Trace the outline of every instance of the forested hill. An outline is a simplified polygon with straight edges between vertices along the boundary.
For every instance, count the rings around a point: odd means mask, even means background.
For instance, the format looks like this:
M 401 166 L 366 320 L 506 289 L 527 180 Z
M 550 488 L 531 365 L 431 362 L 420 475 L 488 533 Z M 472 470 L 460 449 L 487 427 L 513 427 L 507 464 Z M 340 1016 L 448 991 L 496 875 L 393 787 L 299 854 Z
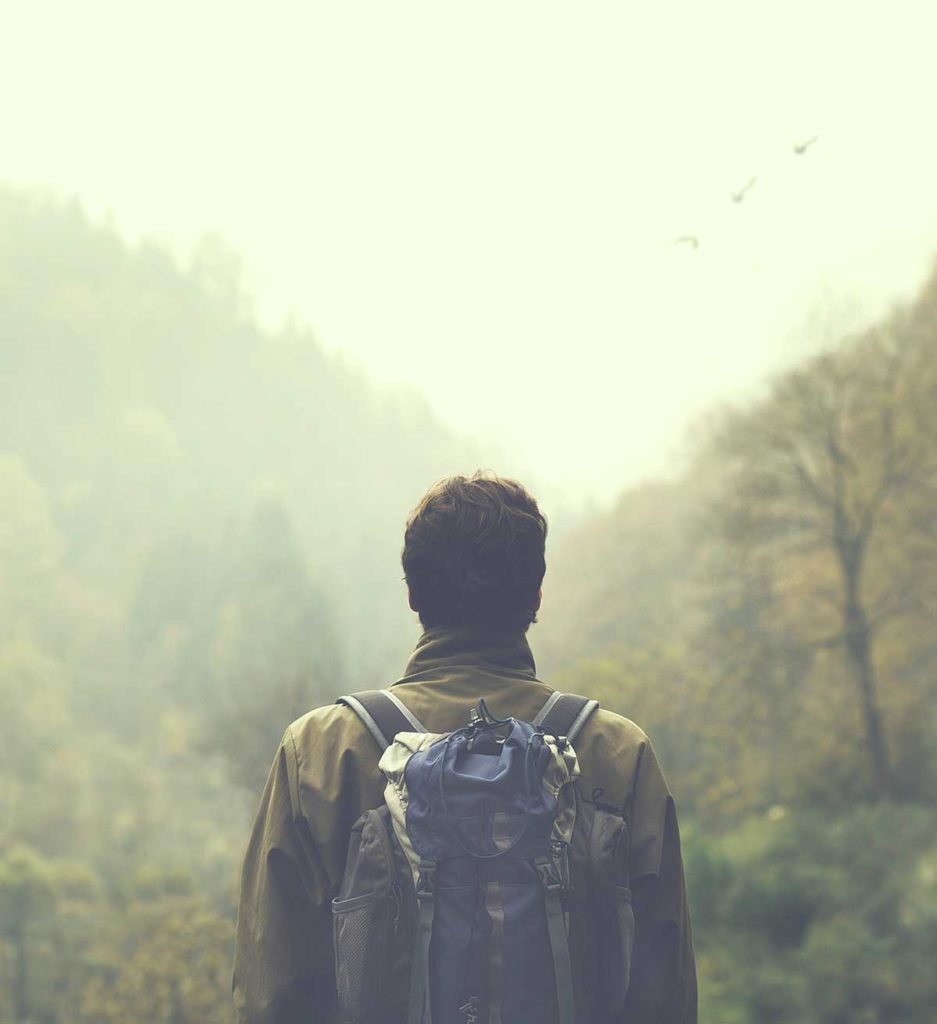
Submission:
M 682 477 L 629 490 L 612 509 L 559 539 L 551 554 L 535 645 L 543 672 L 555 685 L 592 695 L 641 724 L 654 742 L 681 812 L 701 988 L 701 1021 L 835 1023 L 845 1020 L 933 1022 L 937 985 L 932 967 L 937 951 L 937 289 L 936 273 L 913 302 L 770 381 L 760 398 L 744 406 L 714 410 Z
M 398 673 L 418 631 L 406 604 L 399 560 L 403 518 L 430 481 L 450 472 L 477 468 L 474 451 L 446 432 L 417 395 L 382 392 L 321 348 L 309 332 L 292 326 L 273 333 L 258 329 L 241 285 L 237 258 L 218 241 L 204 240 L 183 269 L 158 244 L 127 245 L 115 230 L 90 222 L 79 206 L 0 188 L 0 971 L 0 1020 L 129 1024 L 169 1020 L 197 1024 L 231 1019 L 230 972 L 237 874 L 257 796 L 286 723 L 347 687 L 364 688 Z
M 130 248 L 113 229 L 90 223 L 80 208 L 6 189 L 0 193 L 0 533 L 3 599 L 0 645 L 27 641 L 68 675 L 74 703 L 98 725 L 126 734 L 166 705 L 228 712 L 232 720 L 270 715 L 260 745 L 268 756 L 287 715 L 328 699 L 344 685 L 365 686 L 401 668 L 416 631 L 406 604 L 398 558 L 404 516 L 430 481 L 456 469 L 475 469 L 471 448 L 448 434 L 418 395 L 378 391 L 364 376 L 324 352 L 310 332 L 292 326 L 272 334 L 257 328 L 242 288 L 237 258 L 218 241 L 204 240 L 183 270 L 156 243 Z

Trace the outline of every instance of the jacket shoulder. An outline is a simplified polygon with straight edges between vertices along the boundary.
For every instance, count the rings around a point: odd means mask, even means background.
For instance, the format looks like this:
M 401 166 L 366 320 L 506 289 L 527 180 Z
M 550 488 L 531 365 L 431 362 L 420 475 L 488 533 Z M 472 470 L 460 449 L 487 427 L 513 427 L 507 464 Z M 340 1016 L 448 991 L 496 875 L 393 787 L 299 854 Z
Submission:
M 580 765 L 582 785 L 586 791 L 597 787 L 614 796 L 611 802 L 617 806 L 630 807 L 640 780 L 656 763 L 649 738 L 642 728 L 628 718 L 599 707 L 590 717 L 574 744 Z
M 345 705 L 331 703 L 310 710 L 292 722 L 287 728 L 284 740 L 292 745 L 298 759 L 302 760 L 303 752 L 315 751 L 320 759 L 324 751 L 335 752 L 337 748 L 366 746 L 367 742 L 373 746 L 374 742 L 367 730 L 354 711 Z
M 294 762 L 299 788 L 307 792 L 318 790 L 328 792 L 336 798 L 350 775 L 368 771 L 371 765 L 376 765 L 381 753 L 370 733 L 352 709 L 344 705 L 330 704 L 310 710 L 289 725 L 283 739 L 283 746 L 288 748 L 288 755 Z
M 646 733 L 634 721 L 600 706 L 591 715 L 583 731 L 585 736 L 600 737 L 620 748 L 643 750 L 650 742 Z

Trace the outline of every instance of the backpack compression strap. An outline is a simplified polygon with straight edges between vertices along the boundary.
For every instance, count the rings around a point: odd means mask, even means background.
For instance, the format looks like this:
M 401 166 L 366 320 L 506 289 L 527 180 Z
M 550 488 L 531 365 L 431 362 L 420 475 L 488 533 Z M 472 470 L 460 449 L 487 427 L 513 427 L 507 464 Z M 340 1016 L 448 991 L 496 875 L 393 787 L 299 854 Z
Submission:
M 561 879 L 556 876 L 555 867 L 549 858 L 542 858 L 537 865 L 538 873 L 543 884 L 549 937 L 553 961 L 559 1024 L 573 1024 L 575 1017 L 574 991 Z M 597 709 L 598 702 L 579 695 L 553 692 L 533 721 L 533 725 L 543 727 L 565 737 L 572 744 L 591 714 Z
M 560 736 L 564 736 L 573 744 L 582 727 L 598 706 L 598 702 L 579 695 L 561 693 L 557 691 L 551 695 L 532 722 L 536 726 L 543 726 L 553 731 Z
M 428 732 L 425 728 L 396 695 L 388 689 L 363 691 L 356 694 L 339 697 L 336 703 L 348 706 L 355 712 L 377 742 L 382 752 L 390 746 L 398 732 Z

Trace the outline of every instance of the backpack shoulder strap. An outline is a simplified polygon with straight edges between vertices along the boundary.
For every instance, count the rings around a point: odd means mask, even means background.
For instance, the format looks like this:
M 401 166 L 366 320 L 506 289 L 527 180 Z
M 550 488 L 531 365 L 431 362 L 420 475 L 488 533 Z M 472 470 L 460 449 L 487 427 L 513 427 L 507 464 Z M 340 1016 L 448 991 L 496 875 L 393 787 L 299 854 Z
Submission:
M 364 691 L 339 697 L 335 703 L 345 705 L 353 710 L 375 739 L 382 752 L 392 743 L 398 732 L 428 732 L 425 728 L 396 695 L 388 689 Z
M 557 735 L 566 737 L 572 744 L 589 716 L 598 708 L 598 702 L 579 695 L 567 694 L 557 691 L 552 693 L 533 721 L 532 725 L 543 726 L 554 731 Z

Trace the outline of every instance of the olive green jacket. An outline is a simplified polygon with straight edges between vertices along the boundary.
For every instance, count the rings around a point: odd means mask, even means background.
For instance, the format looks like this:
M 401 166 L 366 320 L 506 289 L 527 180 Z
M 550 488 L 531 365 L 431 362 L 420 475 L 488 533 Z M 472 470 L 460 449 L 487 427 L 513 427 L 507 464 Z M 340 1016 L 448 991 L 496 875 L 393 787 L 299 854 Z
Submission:
M 379 752 L 373 738 L 348 706 L 330 705 L 309 712 L 286 729 L 268 779 L 243 864 L 233 983 L 238 1024 L 331 1024 L 342 1020 L 336 1008 L 330 903 L 341 882 L 350 830 L 362 812 L 382 804 L 384 781 L 377 768 Z M 693 1024 L 696 1020 L 696 975 L 677 821 L 673 800 L 647 737 L 634 723 L 601 708 L 591 716 L 576 741 L 584 795 L 602 789 L 602 800 L 624 810 L 631 830 L 631 874 L 636 926 L 626 1024 Z M 495 716 L 532 720 L 553 689 L 536 678 L 533 658 L 525 636 L 433 628 L 424 633 L 394 691 L 430 732 L 449 732 L 467 724 L 469 711 L 482 696 Z

